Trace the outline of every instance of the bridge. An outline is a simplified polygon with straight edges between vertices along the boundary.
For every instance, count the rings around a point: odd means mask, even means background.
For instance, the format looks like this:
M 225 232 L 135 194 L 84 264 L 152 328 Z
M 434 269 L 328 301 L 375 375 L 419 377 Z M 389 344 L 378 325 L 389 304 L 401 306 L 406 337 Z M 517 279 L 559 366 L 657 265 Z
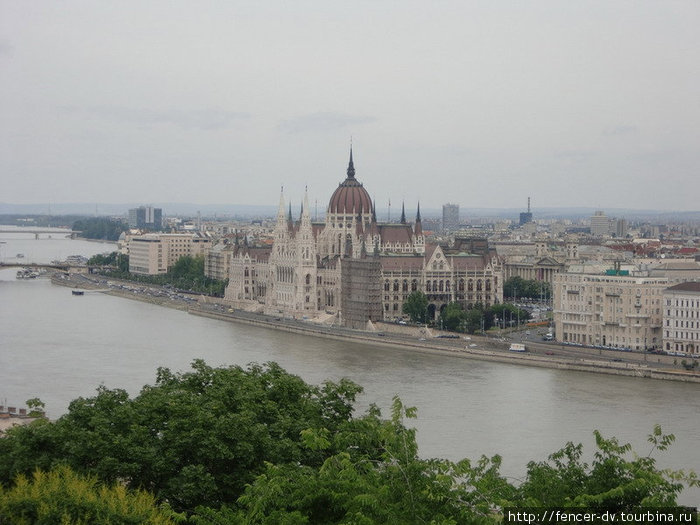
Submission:
M 0 234 L 16 233 L 29 234 L 34 234 L 36 239 L 38 239 L 40 234 L 46 234 L 51 235 L 64 236 L 74 238 L 78 236 L 82 232 L 73 230 L 61 229 L 40 229 L 22 230 L 0 229 Z
M 86 266 L 77 267 L 73 267 L 67 263 L 62 263 L 58 264 L 54 263 L 37 263 L 23 262 L 19 261 L 17 262 L 0 262 L 0 269 L 9 268 L 16 268 L 39 269 L 52 269 L 64 271 L 69 271 L 73 268 L 79 268 L 86 269 Z
M 72 265 L 66 262 L 60 263 L 36 263 L 16 261 L 8 262 L 0 261 L 0 270 L 8 268 L 46 269 L 50 269 L 75 273 L 93 273 L 94 270 L 110 269 L 114 269 L 115 267 L 107 265 L 108 266 L 94 265 Z

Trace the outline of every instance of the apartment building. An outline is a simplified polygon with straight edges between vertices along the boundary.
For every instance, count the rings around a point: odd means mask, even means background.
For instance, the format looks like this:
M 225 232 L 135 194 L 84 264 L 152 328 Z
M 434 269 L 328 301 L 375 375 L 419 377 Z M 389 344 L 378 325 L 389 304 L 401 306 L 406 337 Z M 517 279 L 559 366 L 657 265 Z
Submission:
M 700 282 L 687 282 L 675 285 L 665 290 L 663 294 L 663 306 L 664 310 L 663 321 L 663 349 L 668 353 L 685 356 L 700 357 Z
M 640 350 L 660 348 L 662 344 L 663 294 L 668 285 L 668 279 L 664 277 L 653 277 L 632 275 L 627 271 L 617 269 L 599 273 L 581 273 L 567 272 L 554 275 L 554 320 L 557 341 L 594 346 L 602 346 Z
M 129 269 L 130 273 L 146 275 L 152 275 L 166 273 L 173 264 L 180 258 L 184 256 L 196 256 L 205 254 L 211 244 L 211 238 L 201 234 L 182 233 L 158 234 L 153 233 L 132 237 L 129 242 Z

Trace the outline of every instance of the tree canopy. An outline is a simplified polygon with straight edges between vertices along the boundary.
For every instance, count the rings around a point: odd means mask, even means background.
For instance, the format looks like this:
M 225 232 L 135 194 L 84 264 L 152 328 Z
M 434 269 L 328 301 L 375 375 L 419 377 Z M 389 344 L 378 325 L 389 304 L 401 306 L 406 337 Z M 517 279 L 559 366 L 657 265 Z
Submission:
M 114 497 L 135 502 L 133 508 L 156 523 L 184 522 L 194 525 L 323 523 L 328 524 L 422 524 L 500 523 L 502 508 L 521 506 L 589 506 L 613 511 L 658 506 L 673 507 L 684 484 L 698 485 L 694 473 L 658 469 L 652 455 L 636 456 L 629 446 L 595 432 L 597 449 L 590 464 L 583 461 L 582 446 L 570 443 L 544 461 L 531 461 L 523 481 L 516 486 L 500 474 L 501 456 L 459 461 L 420 458 L 415 431 L 404 423 L 417 414 L 395 397 L 388 420 L 374 404 L 363 414 L 355 415 L 355 399 L 362 388 L 346 379 L 313 387 L 275 364 L 214 368 L 195 360 L 190 372 L 176 373 L 160 368 L 154 385 L 147 385 L 132 399 L 123 390 L 100 387 L 95 397 L 74 399 L 66 415 L 53 422 L 43 420 L 9 429 L 0 444 L 0 521 L 11 523 L 57 523 L 61 521 L 13 521 L 9 518 L 42 506 L 57 513 L 74 512 L 66 523 L 96 523 L 89 514 Z M 649 438 L 655 452 L 665 450 L 675 439 L 656 426 Z M 144 519 L 125 519 L 113 523 L 150 523 Z M 132 513 L 128 505 L 118 512 Z
M 536 300 L 544 300 L 552 298 L 552 291 L 550 283 L 546 281 L 532 280 L 527 280 L 518 276 L 514 276 L 505 281 L 503 285 L 503 295 L 504 299 L 511 299 L 526 298 Z
M 402 312 L 410 317 L 413 322 L 426 323 L 428 301 L 427 297 L 422 291 L 414 291 L 405 300 L 402 307 Z
M 82 236 L 89 239 L 109 240 L 114 241 L 118 240 L 122 232 L 128 230 L 128 225 L 120 221 L 107 218 L 93 217 L 95 218 L 85 218 L 78 220 L 73 223 L 72 229 L 76 231 L 80 231 Z

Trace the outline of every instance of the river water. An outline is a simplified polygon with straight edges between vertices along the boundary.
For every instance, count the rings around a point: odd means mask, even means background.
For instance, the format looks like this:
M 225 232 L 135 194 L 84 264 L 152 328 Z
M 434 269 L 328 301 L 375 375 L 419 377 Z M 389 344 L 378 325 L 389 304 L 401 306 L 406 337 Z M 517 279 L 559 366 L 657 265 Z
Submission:
M 146 383 L 152 383 L 159 365 L 183 372 L 196 357 L 214 366 L 274 361 L 313 384 L 347 377 L 365 387 L 359 405 L 360 410 L 375 402 L 386 411 L 394 395 L 399 395 L 405 404 L 418 407 L 418 418 L 408 423 L 417 428 L 421 456 L 476 459 L 481 455 L 503 455 L 503 473 L 515 479 L 522 478 L 528 460 L 542 460 L 568 442 L 583 443 L 588 457 L 593 453 L 593 429 L 633 444 L 640 456 L 650 451 L 646 438 L 656 423 L 677 436 L 670 451 L 658 457 L 660 466 L 700 470 L 700 385 L 534 368 L 412 352 L 309 337 L 190 315 L 180 311 L 98 293 L 72 297 L 69 288 L 52 285 L 48 279 L 15 280 L 16 269 L 0 270 L 0 399 L 21 407 L 28 398 L 41 397 L 51 418 L 60 416 L 74 397 L 93 395 L 98 385 L 125 389 L 133 395 Z M 112 244 L 70 240 L 59 234 L 37 238 L 21 231 L 0 236 L 0 261 L 17 263 L 16 254 L 23 253 L 27 262 L 47 262 L 74 254 L 87 255 L 115 250 Z M 686 491 L 680 500 L 686 504 L 700 505 L 700 490 Z

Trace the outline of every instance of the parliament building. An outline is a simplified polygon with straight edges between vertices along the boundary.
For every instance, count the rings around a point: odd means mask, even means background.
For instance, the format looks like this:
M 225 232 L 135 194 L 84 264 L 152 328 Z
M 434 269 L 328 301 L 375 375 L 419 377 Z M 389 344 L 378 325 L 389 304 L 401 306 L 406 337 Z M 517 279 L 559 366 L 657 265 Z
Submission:
M 311 318 L 358 328 L 366 328 L 371 322 L 401 318 L 403 301 L 415 290 L 423 291 L 429 299 L 428 314 L 434 319 L 449 302 L 459 302 L 466 308 L 478 303 L 488 306 L 502 301 L 503 271 L 495 250 L 489 248 L 485 239 L 457 239 L 450 245 L 427 243 L 422 228 L 419 204 L 414 222 L 407 222 L 404 209 L 399 223 L 378 223 L 374 205 L 367 191 L 356 178 L 351 149 L 346 178 L 330 197 L 324 222 L 312 222 L 308 199 L 305 195 L 300 218 L 294 221 L 291 212 L 285 213 L 284 195 L 280 196 L 272 246 L 254 247 L 237 241 L 232 259 L 225 299 L 234 307 L 276 315 Z

